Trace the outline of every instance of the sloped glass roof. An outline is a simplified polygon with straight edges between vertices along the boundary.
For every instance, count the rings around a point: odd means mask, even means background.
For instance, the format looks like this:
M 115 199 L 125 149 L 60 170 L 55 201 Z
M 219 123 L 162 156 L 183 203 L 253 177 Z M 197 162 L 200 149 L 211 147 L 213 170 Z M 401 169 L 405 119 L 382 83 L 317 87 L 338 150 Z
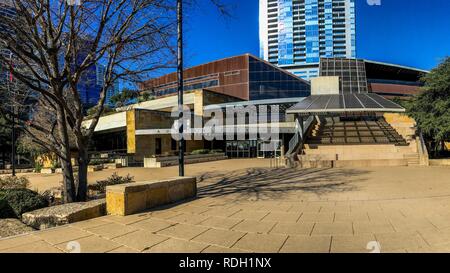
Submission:
M 287 113 L 312 114 L 340 113 L 357 112 L 405 112 L 405 109 L 399 105 L 379 95 L 372 93 L 355 93 L 353 94 L 320 95 L 310 96 L 287 110 Z

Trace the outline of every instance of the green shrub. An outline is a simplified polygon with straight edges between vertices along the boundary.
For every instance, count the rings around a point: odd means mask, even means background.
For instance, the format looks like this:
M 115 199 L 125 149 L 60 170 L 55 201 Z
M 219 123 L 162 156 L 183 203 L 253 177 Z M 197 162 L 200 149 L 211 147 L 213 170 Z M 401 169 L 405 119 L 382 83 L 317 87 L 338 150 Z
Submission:
M 28 189 L 13 189 L 9 190 L 5 190 L 0 193 L 0 218 L 9 218 L 13 217 L 16 218 L 20 218 L 22 214 L 31 211 L 46 207 L 48 206 L 48 202 L 44 197 L 33 191 Z
M 206 149 L 198 149 L 200 150 L 195 150 L 192 152 L 191 153 L 192 155 L 196 155 L 209 154 L 210 152 L 210 150 Z
M 52 169 L 56 169 L 61 168 L 61 164 L 59 160 L 56 160 L 52 162 L 51 167 Z
M 19 189 L 23 189 L 28 187 L 30 182 L 29 181 L 26 177 L 8 176 L 3 178 L 0 177 L 0 190 Z
M 35 174 L 36 173 L 40 173 L 43 167 L 44 166 L 40 163 L 36 161 L 34 167 Z
M 103 164 L 104 162 L 105 164 L 105 160 L 104 159 L 94 158 L 90 160 L 89 165 L 94 165 L 94 166 Z
M 212 151 L 211 149 L 211 154 L 219 153 L 223 153 L 225 152 L 221 149 L 213 149 Z
M 128 174 L 124 177 L 125 176 L 120 176 L 116 173 L 113 174 L 113 175 L 106 180 L 97 181 L 94 185 L 89 185 L 89 190 L 96 191 L 100 193 L 105 193 L 106 191 L 106 187 L 109 186 L 129 183 L 134 182 L 134 177 L 133 177 Z

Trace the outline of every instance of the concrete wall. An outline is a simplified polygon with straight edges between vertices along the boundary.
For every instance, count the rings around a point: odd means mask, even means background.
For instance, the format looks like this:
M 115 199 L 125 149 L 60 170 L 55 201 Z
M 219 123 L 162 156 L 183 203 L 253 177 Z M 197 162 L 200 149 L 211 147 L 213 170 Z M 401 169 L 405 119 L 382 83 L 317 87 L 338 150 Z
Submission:
M 340 88 L 339 77 L 337 76 L 328 76 L 326 77 L 322 77 L 312 78 L 311 81 L 311 94 L 314 95 L 328 95 L 339 94 Z
M 150 157 L 156 154 L 156 139 L 161 137 L 162 151 L 163 155 L 177 151 L 178 149 L 172 151 L 172 140 L 171 135 L 167 134 L 150 135 L 136 135 L 136 131 L 141 130 L 169 129 L 172 127 L 174 120 L 171 116 L 170 112 L 150 110 L 151 109 L 131 109 L 126 112 L 127 141 L 128 153 L 134 155 L 136 160 L 143 160 L 144 157 Z M 218 104 L 233 101 L 238 101 L 239 99 L 208 91 L 201 90 L 197 90 L 192 92 L 189 106 L 197 116 L 203 116 L 203 110 L 205 105 Z M 186 141 L 186 152 L 189 153 L 195 150 L 204 149 L 205 143 L 203 140 L 199 141 Z M 155 100 L 150 103 L 153 105 L 159 100 Z M 164 102 L 169 98 L 163 98 Z
M 154 129 L 171 128 L 172 124 L 172 120 L 169 113 L 157 111 L 133 109 L 127 112 L 127 152 L 130 154 L 134 154 L 136 160 L 144 160 L 142 159 L 156 154 L 156 139 L 161 138 L 161 153 L 163 154 L 173 152 L 171 149 L 171 135 L 136 135 L 136 130 L 147 129 Z
M 359 160 L 382 159 L 404 159 L 404 154 L 413 152 L 407 147 L 398 147 L 394 145 L 322 145 L 318 146 L 314 145 L 306 145 L 305 154 L 306 154 L 305 159 L 319 157 L 323 160 Z

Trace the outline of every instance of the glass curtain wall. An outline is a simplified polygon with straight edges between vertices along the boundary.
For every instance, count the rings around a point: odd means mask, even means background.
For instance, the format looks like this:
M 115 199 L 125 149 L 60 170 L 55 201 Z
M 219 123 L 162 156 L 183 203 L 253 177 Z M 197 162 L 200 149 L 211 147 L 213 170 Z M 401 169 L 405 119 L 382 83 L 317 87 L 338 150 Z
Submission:
M 305 97 L 310 95 L 310 85 L 301 79 L 261 61 L 254 58 L 250 57 L 249 63 L 250 77 L 250 100 L 276 99 L 277 98 Z
M 320 58 L 319 47 L 319 31 L 318 4 L 318 0 L 305 0 L 305 25 L 306 33 L 305 31 L 306 39 L 306 63 L 309 64 L 319 63 Z
M 279 13 L 278 20 L 279 40 L 278 47 L 278 65 L 289 65 L 294 63 L 293 32 L 293 0 L 278 0 Z

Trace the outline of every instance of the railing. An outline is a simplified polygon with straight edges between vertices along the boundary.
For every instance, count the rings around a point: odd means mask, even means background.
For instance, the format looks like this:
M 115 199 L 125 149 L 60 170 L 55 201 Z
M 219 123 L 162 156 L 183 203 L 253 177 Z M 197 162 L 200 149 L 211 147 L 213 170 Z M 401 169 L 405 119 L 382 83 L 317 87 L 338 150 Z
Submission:
M 418 140 L 417 144 L 419 152 L 420 160 L 421 165 L 429 166 L 429 156 L 427 148 L 424 139 L 423 134 L 420 130 L 419 132 L 418 137 L 419 142 Z
M 295 165 L 294 162 L 294 158 L 298 153 L 301 148 L 301 142 L 302 144 L 306 133 L 313 122 L 315 117 L 311 115 L 308 119 L 301 124 L 299 122 L 297 118 L 296 120 L 295 133 L 293 137 L 290 141 L 289 144 L 289 149 L 287 153 L 286 152 L 286 156 L 288 160 L 288 165 L 292 167 Z

